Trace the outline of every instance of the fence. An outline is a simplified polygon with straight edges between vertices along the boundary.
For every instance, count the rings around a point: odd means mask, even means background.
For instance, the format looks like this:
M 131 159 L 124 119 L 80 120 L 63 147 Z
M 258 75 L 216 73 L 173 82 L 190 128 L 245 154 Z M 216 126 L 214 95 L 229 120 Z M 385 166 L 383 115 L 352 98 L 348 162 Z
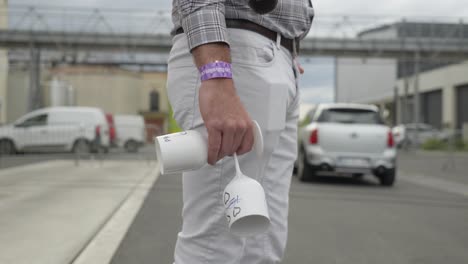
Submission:
M 406 129 L 402 136 L 398 135 L 401 139 L 398 139 L 398 147 L 404 150 L 411 150 L 418 149 L 432 151 L 459 151 L 468 150 L 468 143 L 463 136 L 463 130 L 457 129 L 446 130 L 426 129 L 421 129 L 417 132 L 412 129 Z M 397 132 L 400 133 L 401 130 Z
M 0 8 L 0 18 L 8 18 L 8 29 L 13 30 L 27 30 L 32 31 L 55 32 L 98 33 L 115 34 L 167 35 L 172 28 L 171 9 L 126 9 L 104 8 L 60 7 L 37 5 L 39 6 L 9 5 L 9 8 Z M 432 23 L 431 27 L 424 29 L 420 24 L 415 30 L 419 32 L 427 31 L 431 34 L 440 38 L 456 38 L 466 36 L 468 29 L 462 17 L 426 16 L 412 16 L 405 18 L 398 15 L 382 14 L 368 15 L 327 14 L 317 13 L 309 37 L 332 37 L 353 38 L 368 30 L 398 24 L 403 25 L 408 22 Z M 440 29 L 440 25 L 445 23 L 460 24 L 459 28 L 454 30 Z

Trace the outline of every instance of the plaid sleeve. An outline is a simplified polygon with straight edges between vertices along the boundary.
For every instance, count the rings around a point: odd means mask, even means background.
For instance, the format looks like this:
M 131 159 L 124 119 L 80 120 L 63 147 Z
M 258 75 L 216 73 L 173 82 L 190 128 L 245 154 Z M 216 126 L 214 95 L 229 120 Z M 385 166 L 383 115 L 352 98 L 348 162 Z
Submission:
M 181 0 L 179 6 L 182 16 L 182 26 L 188 38 L 188 43 L 190 50 L 203 44 L 215 42 L 223 42 L 228 43 L 225 20 L 224 0 Z

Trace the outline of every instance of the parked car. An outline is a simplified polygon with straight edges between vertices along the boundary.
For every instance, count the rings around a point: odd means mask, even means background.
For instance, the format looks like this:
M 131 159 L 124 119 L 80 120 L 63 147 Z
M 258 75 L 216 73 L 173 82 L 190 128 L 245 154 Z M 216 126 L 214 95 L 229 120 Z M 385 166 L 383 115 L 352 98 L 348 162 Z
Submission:
M 376 106 L 356 104 L 320 104 L 314 109 L 310 111 L 299 130 L 299 153 L 297 163 L 297 176 L 301 181 L 312 180 L 316 178 L 318 174 L 326 172 L 331 173 L 348 173 L 356 177 L 360 177 L 367 173 L 373 173 L 383 186 L 390 186 L 394 184 L 396 176 L 396 150 L 393 135 L 390 128 L 384 124 Z
M 114 123 L 116 130 L 117 137 L 116 142 L 119 147 L 123 147 L 128 152 L 137 152 L 140 147 L 144 144 L 146 136 L 144 120 L 142 116 L 136 115 L 114 115 Z
M 430 139 L 436 139 L 444 141 L 448 140 L 450 136 L 448 132 L 441 131 L 435 128 L 430 125 L 422 123 L 412 123 L 408 124 L 395 126 L 392 130 L 397 146 L 401 147 L 413 145 L 419 145 L 425 142 Z
M 29 113 L 15 121 L 13 124 L 0 127 L 0 153 L 5 154 L 13 154 L 17 152 L 37 151 L 41 152 L 46 151 L 69 151 L 81 153 L 106 149 L 109 147 L 109 131 L 107 122 L 104 113 L 99 108 L 85 107 L 52 107 L 37 110 Z

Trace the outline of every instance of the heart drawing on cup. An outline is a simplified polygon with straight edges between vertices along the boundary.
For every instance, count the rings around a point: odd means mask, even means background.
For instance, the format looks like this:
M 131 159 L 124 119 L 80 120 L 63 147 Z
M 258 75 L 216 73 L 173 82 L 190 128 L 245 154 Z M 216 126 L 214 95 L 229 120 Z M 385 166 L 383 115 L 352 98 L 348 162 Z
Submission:
M 239 207 L 234 207 L 233 212 L 233 216 L 236 217 L 237 217 L 237 215 L 241 212 L 241 208 Z
M 227 192 L 225 192 L 224 195 L 224 204 L 226 205 L 230 199 L 230 194 Z

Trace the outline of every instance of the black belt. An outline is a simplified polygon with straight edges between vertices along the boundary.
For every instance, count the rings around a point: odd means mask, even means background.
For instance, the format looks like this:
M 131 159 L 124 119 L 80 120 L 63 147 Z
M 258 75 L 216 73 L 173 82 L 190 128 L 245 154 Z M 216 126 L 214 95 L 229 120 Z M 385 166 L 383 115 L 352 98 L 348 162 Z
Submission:
M 269 29 L 247 20 L 235 19 L 226 19 L 226 27 L 229 28 L 243 29 L 255 32 L 275 42 L 277 38 L 277 33 Z M 293 39 L 288 39 L 281 36 L 281 45 L 293 54 L 294 54 L 294 45 L 296 45 L 296 54 L 299 50 L 299 38 Z M 178 34 L 184 33 L 183 28 L 178 28 L 174 33 Z

